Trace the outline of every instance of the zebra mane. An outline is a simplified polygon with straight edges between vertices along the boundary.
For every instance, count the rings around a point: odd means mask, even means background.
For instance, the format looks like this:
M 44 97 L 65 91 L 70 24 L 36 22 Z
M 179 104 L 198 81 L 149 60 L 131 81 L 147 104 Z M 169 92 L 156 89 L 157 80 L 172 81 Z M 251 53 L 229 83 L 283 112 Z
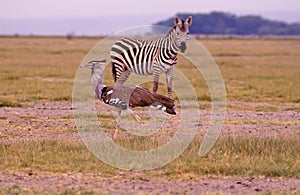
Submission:
M 174 26 L 170 29 L 169 30 L 166 36 L 167 37 L 175 30 L 176 26 Z

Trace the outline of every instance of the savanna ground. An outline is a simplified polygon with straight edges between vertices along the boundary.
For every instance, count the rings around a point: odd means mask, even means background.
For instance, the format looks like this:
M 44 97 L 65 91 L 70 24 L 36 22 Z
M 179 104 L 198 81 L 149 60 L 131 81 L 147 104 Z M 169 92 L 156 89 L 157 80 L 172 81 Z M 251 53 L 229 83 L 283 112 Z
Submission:
M 177 68 L 189 78 L 199 98 L 201 115 L 196 136 L 186 151 L 178 158 L 165 166 L 149 171 L 123 171 L 109 166 L 98 159 L 91 153 L 80 139 L 74 122 L 71 102 L 73 83 L 77 70 L 87 52 L 98 42 L 101 38 L 76 38 L 69 40 L 62 37 L 0 37 L 0 125 L 0 194 L 32 193 L 87 194 L 99 193 L 110 194 L 162 193 L 197 194 L 202 193 L 225 194 L 232 193 L 293 194 L 300 193 L 300 78 L 300 38 L 288 39 L 200 39 L 201 43 L 205 46 L 215 59 L 222 74 L 227 91 L 227 113 L 222 132 L 217 142 L 210 152 L 203 157 L 198 156 L 199 147 L 208 125 L 211 108 L 209 91 L 204 81 L 186 60 L 180 59 Z M 151 149 L 164 144 L 175 131 L 176 118 L 169 117 L 165 127 L 151 137 L 131 136 L 122 131 L 115 142 L 125 147 L 138 150 Z M 99 107 L 107 111 L 98 114 L 99 120 L 104 125 L 109 137 L 113 134 L 115 119 L 108 108 L 99 103 Z M 106 84 L 113 83 L 109 69 L 104 76 Z M 137 114 L 146 115 L 144 109 L 138 109 Z M 160 93 L 166 93 L 164 86 L 159 86 Z

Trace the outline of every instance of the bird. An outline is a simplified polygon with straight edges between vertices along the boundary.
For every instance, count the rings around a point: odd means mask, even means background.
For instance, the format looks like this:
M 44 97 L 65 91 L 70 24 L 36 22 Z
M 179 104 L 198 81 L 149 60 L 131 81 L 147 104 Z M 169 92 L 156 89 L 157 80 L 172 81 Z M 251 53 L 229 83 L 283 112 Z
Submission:
M 153 92 L 146 88 L 138 85 L 132 85 L 116 83 L 110 86 L 103 85 L 103 72 L 106 64 L 106 60 L 92 60 L 87 63 L 80 66 L 81 67 L 86 67 L 91 69 L 91 80 L 92 86 L 96 96 L 103 102 L 117 110 L 117 121 L 115 132 L 113 137 L 116 138 L 120 127 L 121 112 L 127 110 L 135 120 L 136 122 L 141 123 L 141 118 L 132 111 L 131 108 L 138 107 L 150 107 L 161 110 L 171 115 L 176 115 L 176 110 L 175 101 L 170 98 L 157 93 Z

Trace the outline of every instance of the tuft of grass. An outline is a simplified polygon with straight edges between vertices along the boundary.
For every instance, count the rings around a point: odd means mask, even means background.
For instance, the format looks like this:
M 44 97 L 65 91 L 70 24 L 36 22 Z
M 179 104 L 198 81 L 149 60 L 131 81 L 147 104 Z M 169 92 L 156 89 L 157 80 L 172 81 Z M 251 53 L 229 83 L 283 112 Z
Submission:
M 53 102 L 54 101 L 71 101 L 72 100 L 72 96 L 59 96 L 51 98 Z
M 300 192 L 299 190 L 289 191 L 275 191 L 277 190 L 273 191 L 263 192 L 259 193 L 259 195 L 292 195 L 299 194 Z
M 264 124 L 281 125 L 300 125 L 300 122 L 296 121 L 289 121 L 273 120 L 257 120 L 249 119 L 246 119 L 242 120 L 225 120 L 225 124 Z
M 19 118 L 24 119 L 37 119 L 38 117 L 39 116 L 31 115 L 23 115 L 19 116 Z
M 227 52 L 229 53 L 217 53 L 213 55 L 218 56 L 224 56 L 229 57 L 227 56 L 232 57 L 236 57 L 243 56 L 243 54 L 235 53 L 231 53 Z
M 3 80 L 18 80 L 21 78 L 18 76 L 13 75 L 9 75 L 5 77 L 4 76 Z
M 123 147 L 131 150 L 142 151 L 154 150 L 156 148 L 160 147 L 165 144 L 166 144 L 166 141 L 154 139 L 150 137 L 146 136 L 138 136 L 130 135 L 130 137 L 126 139 L 120 138 L 119 138 L 115 140 L 116 144 L 117 144 Z
M 286 111 L 291 111 L 300 112 L 300 107 L 289 107 L 287 108 L 283 109 Z
M 300 103 L 300 98 L 296 99 L 294 99 L 293 102 L 296 103 Z
M 75 117 L 72 115 L 62 115 L 57 118 L 64 119 L 73 119 Z
M 277 112 L 278 110 L 278 108 L 271 106 L 255 106 L 254 110 L 260 112 Z
M 89 190 L 83 190 L 85 189 L 79 190 L 70 190 L 66 189 L 64 190 L 62 189 L 61 191 L 57 192 L 49 190 L 46 189 L 46 190 L 31 188 L 22 187 L 18 185 L 13 185 L 12 187 L 4 188 L 0 189 L 0 194 L 36 194 L 55 195 L 91 195 L 95 194 L 99 195 L 102 194 L 102 193 Z
M 203 95 L 198 96 L 198 100 L 201 101 L 206 101 L 210 102 L 211 100 L 211 96 L 206 94 L 201 94 Z
M 22 104 L 17 102 L 14 102 L 14 100 L 1 100 L 0 98 L 0 107 L 22 107 Z

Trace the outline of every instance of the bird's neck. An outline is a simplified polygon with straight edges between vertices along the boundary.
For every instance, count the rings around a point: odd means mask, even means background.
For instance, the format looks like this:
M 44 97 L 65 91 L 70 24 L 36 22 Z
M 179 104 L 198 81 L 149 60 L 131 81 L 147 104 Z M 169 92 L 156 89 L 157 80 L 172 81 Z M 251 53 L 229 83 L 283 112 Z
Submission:
M 100 71 L 102 70 L 94 69 L 92 71 L 92 76 L 91 80 L 93 88 L 95 92 L 99 99 L 100 97 L 101 99 L 101 94 L 103 86 L 103 82 L 102 79 L 103 73 Z

